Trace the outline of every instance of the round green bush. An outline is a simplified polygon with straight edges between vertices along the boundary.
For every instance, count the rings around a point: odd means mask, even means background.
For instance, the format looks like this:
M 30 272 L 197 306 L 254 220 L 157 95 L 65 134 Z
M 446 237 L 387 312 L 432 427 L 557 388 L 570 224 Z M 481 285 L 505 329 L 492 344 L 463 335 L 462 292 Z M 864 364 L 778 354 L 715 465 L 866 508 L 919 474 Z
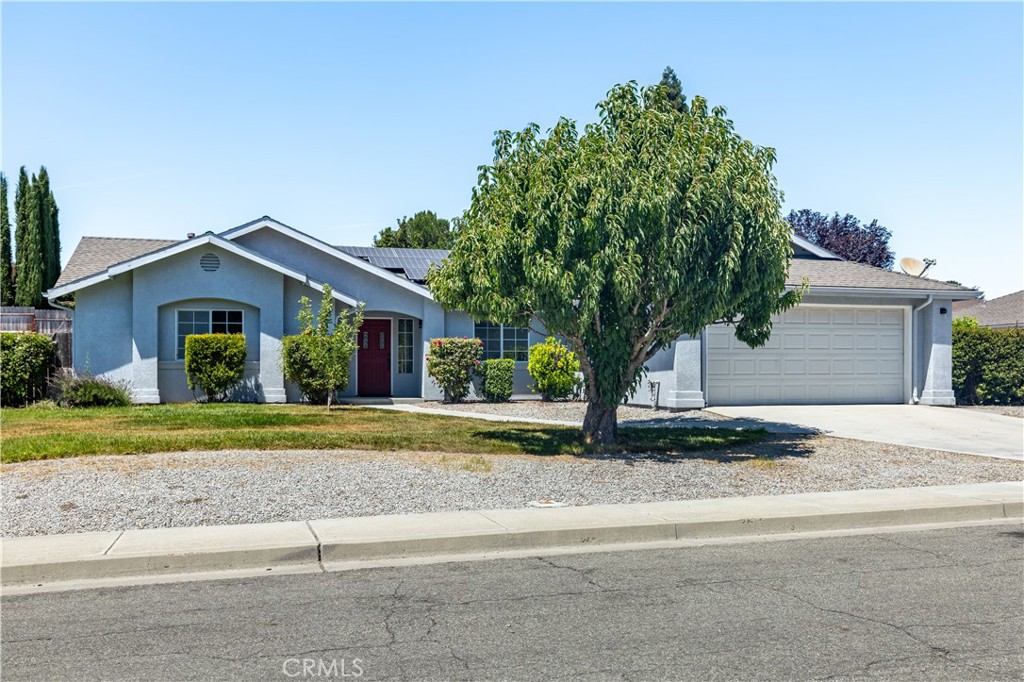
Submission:
M 579 384 L 580 363 L 574 352 L 552 337 L 548 337 L 545 342 L 531 347 L 528 364 L 528 371 L 535 384 L 531 388 L 536 392 L 541 394 L 543 400 L 548 401 L 567 398 L 573 395 Z
M 197 334 L 185 336 L 185 370 L 189 388 L 193 390 L 200 389 L 210 402 L 226 399 L 228 391 L 242 380 L 247 351 L 244 334 Z
M 483 398 L 488 402 L 508 402 L 513 394 L 515 361 L 509 358 L 484 360 L 479 367 L 478 372 L 482 379 L 482 390 Z

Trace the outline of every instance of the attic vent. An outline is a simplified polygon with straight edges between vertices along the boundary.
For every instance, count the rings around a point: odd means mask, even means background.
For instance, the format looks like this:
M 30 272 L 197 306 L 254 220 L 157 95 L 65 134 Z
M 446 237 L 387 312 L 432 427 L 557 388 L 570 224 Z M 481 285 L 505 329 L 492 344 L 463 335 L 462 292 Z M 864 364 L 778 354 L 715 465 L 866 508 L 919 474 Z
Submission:
M 205 253 L 200 259 L 200 267 L 207 272 L 213 272 L 219 269 L 220 265 L 220 260 L 218 256 L 212 253 Z

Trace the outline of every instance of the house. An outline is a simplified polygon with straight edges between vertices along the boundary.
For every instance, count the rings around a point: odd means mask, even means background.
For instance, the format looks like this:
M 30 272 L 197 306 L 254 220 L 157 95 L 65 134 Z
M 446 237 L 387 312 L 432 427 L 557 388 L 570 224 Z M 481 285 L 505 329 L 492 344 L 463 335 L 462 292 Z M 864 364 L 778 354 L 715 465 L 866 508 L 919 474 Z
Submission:
M 424 370 L 429 339 L 447 336 L 476 336 L 484 340 L 485 357 L 513 357 L 516 361 L 515 394 L 528 394 L 527 349 L 544 338 L 534 330 L 477 322 L 462 312 L 443 310 L 424 284 L 428 268 L 446 257 L 444 251 L 333 246 L 266 216 L 218 234 L 211 232 L 181 240 L 83 238 L 48 297 L 52 300 L 75 293 L 73 365 L 79 370 L 130 383 L 135 402 L 147 403 L 193 400 L 184 375 L 184 338 L 191 333 L 218 332 L 245 333 L 248 349 L 245 378 L 234 398 L 270 402 L 298 401 L 301 395 L 281 375 L 281 337 L 298 332 L 296 317 L 302 295 L 318 301 L 323 282 L 332 285 L 337 311 L 364 302 L 365 317 L 345 396 L 439 398 L 440 392 Z M 712 325 L 695 337 L 682 337 L 648 362 L 648 377 L 633 401 L 673 408 L 772 403 L 899 403 L 952 404 L 950 343 L 953 302 L 978 298 L 981 292 L 846 261 L 794 235 L 789 285 L 798 286 L 806 277 L 812 286 L 800 306 L 780 315 L 767 346 L 753 350 L 736 341 L 729 326 Z
M 972 317 L 982 326 L 993 328 L 1014 328 L 1024 327 L 1024 290 L 986 301 L 975 299 L 954 302 L 954 319 L 965 317 Z

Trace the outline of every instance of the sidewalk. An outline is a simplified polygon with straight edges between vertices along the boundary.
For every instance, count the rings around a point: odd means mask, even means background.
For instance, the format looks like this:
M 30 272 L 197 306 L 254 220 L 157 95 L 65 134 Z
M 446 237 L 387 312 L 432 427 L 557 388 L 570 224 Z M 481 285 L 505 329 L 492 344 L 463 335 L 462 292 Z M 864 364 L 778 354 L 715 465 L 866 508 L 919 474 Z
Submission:
M 52 584 L 73 581 L 245 570 L 256 571 L 333 570 L 353 562 L 392 560 L 439 555 L 488 555 L 511 551 L 556 549 L 840 530 L 917 524 L 1015 519 L 1024 516 L 1024 481 L 949 486 L 836 492 L 620 505 L 451 512 L 243 525 L 154 529 L 0 539 L 0 581 L 4 587 Z

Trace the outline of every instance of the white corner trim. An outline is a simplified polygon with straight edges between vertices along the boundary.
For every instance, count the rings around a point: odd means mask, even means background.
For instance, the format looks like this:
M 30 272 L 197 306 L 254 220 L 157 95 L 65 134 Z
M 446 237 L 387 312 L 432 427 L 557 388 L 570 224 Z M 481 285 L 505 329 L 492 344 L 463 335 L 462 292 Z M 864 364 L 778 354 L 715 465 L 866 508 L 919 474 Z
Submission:
M 377 276 L 425 298 L 433 300 L 433 296 L 427 289 L 402 278 L 386 270 L 379 268 L 340 250 L 322 241 L 268 217 L 221 232 L 218 236 L 227 240 L 232 240 L 263 228 L 268 228 L 290 237 L 302 243 L 369 273 Z

